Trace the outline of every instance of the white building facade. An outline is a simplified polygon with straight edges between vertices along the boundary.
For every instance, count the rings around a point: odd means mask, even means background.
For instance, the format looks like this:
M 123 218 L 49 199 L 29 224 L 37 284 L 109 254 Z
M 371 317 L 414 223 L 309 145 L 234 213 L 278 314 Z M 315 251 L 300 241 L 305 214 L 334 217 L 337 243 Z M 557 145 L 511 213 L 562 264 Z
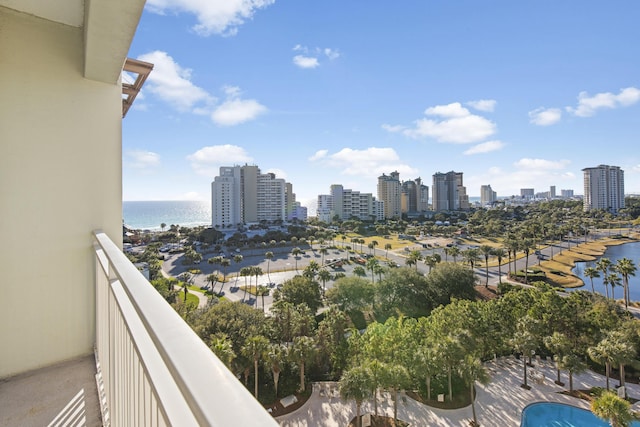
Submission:
M 621 209 L 625 207 L 624 192 L 624 171 L 617 166 L 600 165 L 596 167 L 583 169 L 584 177 L 584 188 L 583 207 L 584 211 L 599 209 L 605 210 L 612 213 L 616 213 Z

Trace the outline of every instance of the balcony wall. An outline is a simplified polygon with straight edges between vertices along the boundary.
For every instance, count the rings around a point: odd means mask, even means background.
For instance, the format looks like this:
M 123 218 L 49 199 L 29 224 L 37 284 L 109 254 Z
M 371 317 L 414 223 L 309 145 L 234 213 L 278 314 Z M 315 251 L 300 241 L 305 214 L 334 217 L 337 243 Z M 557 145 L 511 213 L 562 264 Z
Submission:
M 0 234 L 2 241 L 0 248 L 0 290 L 0 378 L 92 353 L 95 338 L 94 259 L 90 230 L 102 228 L 118 246 L 121 241 L 121 88 L 118 82 L 102 83 L 84 78 L 84 28 L 61 24 L 0 7 Z

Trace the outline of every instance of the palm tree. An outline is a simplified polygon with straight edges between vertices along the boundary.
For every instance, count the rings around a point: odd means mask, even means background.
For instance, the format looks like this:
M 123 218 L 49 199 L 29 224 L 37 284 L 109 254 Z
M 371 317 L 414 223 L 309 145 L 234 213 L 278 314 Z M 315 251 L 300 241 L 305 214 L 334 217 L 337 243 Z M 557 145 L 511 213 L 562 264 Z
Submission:
M 252 272 L 254 276 L 255 274 L 256 278 L 256 295 L 257 293 L 257 289 L 259 276 L 263 275 L 264 274 L 262 269 L 260 267 L 254 266 Z
M 242 348 L 242 355 L 248 359 L 253 360 L 254 364 L 254 379 L 255 383 L 254 392 L 254 397 L 258 400 L 258 387 L 259 383 L 258 376 L 259 362 L 267 350 L 269 345 L 269 341 L 266 337 L 259 335 L 248 337 L 245 344 Z
M 525 263 L 525 283 L 529 284 L 528 283 L 528 267 L 529 263 L 528 263 L 530 251 L 534 246 L 534 242 L 530 239 L 526 238 L 522 240 L 520 244 L 520 248 L 524 251 L 526 260 Z
M 409 254 L 405 262 L 407 265 L 411 266 L 415 265 L 415 268 L 417 272 L 417 270 L 418 262 L 423 259 L 422 255 L 419 250 L 414 250 L 409 253 Z
M 499 282 L 501 285 L 501 267 L 502 261 L 506 254 L 506 251 L 502 248 L 494 248 L 493 250 L 493 254 L 497 259 L 498 263 L 499 275 Z
M 212 339 L 210 346 L 211 349 L 216 355 L 225 365 L 229 369 L 231 369 L 232 363 L 236 356 L 234 351 L 232 342 L 225 335 L 224 337 L 216 337 Z
M 609 381 L 611 369 L 611 365 L 615 362 L 616 343 L 611 340 L 605 338 L 596 345 L 588 348 L 587 352 L 590 358 L 596 362 L 605 365 L 606 387 L 609 391 Z
M 299 247 L 294 247 L 291 252 L 295 259 L 295 267 L 296 271 L 298 270 L 297 263 L 301 250 Z
M 264 297 L 270 294 L 270 290 L 267 286 L 261 285 L 256 287 L 256 297 L 260 296 L 262 300 L 262 303 L 263 313 L 265 312 L 265 308 Z
M 595 294 L 595 290 L 593 282 L 594 277 L 595 278 L 600 277 L 599 270 L 594 267 L 587 267 L 584 271 L 584 276 L 589 277 L 591 284 L 592 290 L 592 294 Z
M 342 399 L 347 400 L 353 399 L 356 404 L 356 426 L 361 427 L 362 426 L 360 414 L 362 402 L 370 396 L 370 389 L 371 375 L 367 368 L 362 366 L 355 366 L 355 367 L 345 372 L 339 382 L 339 391 Z
M 375 247 L 379 245 L 379 242 L 376 240 L 372 240 L 370 244 L 371 244 L 374 250 L 373 251 L 374 256 L 375 254 Z
M 267 267 L 267 273 L 269 282 L 271 282 L 270 275 L 270 262 L 273 257 L 274 257 L 274 253 L 271 251 L 269 251 L 265 253 L 265 258 L 266 258 L 268 262 Z
M 211 286 L 211 292 L 213 296 L 215 283 L 217 283 L 219 279 L 217 274 L 209 274 L 206 278 L 206 282 L 210 284 Z
M 367 274 L 364 267 L 360 266 L 356 266 L 355 268 L 354 266 L 353 273 L 354 275 L 360 277 L 365 277 Z
M 429 268 L 429 273 L 431 273 L 432 269 L 432 268 L 436 266 L 438 262 L 434 255 L 430 255 L 425 257 L 424 262 Z
M 160 224 L 161 228 L 161 230 L 163 233 L 166 227 L 166 223 L 162 223 Z
M 220 262 L 221 267 L 222 265 L 223 271 L 223 281 L 226 282 L 226 277 L 227 269 L 230 265 L 231 263 L 230 259 L 226 258 L 222 258 Z
M 636 267 L 632 260 L 627 258 L 623 258 L 618 260 L 615 266 L 616 271 L 622 276 L 622 280 L 624 288 L 624 297 L 625 307 L 628 311 L 629 297 L 629 276 L 635 276 Z
M 242 300 L 243 302 L 246 298 L 247 290 L 248 290 L 247 281 L 247 276 L 251 276 L 252 272 L 251 267 L 244 267 L 240 269 L 239 275 L 245 277 L 245 281 L 244 292 Z
M 453 259 L 455 264 L 456 262 L 457 264 L 457 257 L 460 256 L 461 252 L 460 248 L 456 246 L 453 246 L 449 248 L 449 254 Z
M 485 264 L 486 278 L 485 287 L 488 287 L 489 272 L 488 267 L 488 262 L 489 256 L 493 254 L 493 249 L 491 246 L 487 245 L 481 245 L 479 249 L 480 249 L 480 251 L 483 255 L 485 260 Z
M 343 243 L 343 249 L 345 246 L 345 242 L 347 238 L 347 236 L 343 234 L 342 236 L 341 234 L 342 245 Z
M 321 265 L 324 265 L 324 258 L 327 253 L 328 253 L 328 249 L 324 247 L 321 247 L 319 251 L 321 254 Z
M 385 253 L 385 258 L 389 259 L 388 258 L 388 252 L 391 248 L 392 250 L 392 245 L 390 243 L 386 243 L 384 247 L 386 252 Z
M 530 388 L 527 383 L 527 356 L 530 356 L 532 351 L 536 348 L 535 338 L 532 332 L 530 332 L 528 327 L 532 320 L 528 315 L 519 320 L 516 326 L 516 330 L 510 342 L 512 347 L 518 352 L 522 354 L 523 370 L 523 383 L 521 386 L 526 389 Z
M 325 295 L 326 287 L 326 282 L 330 280 L 331 276 L 330 272 L 323 268 L 318 273 L 318 277 L 323 284 L 323 296 Z
M 462 250 L 462 254 L 464 261 L 468 263 L 472 270 L 475 266 L 475 264 L 479 259 L 479 251 L 474 248 L 470 248 L 463 251 Z
M 375 283 L 375 271 L 374 273 L 375 268 L 378 264 L 378 260 L 374 258 L 369 258 L 366 263 L 366 267 L 371 271 L 372 277 L 372 282 Z
M 612 427 L 628 427 L 634 419 L 629 402 L 619 397 L 614 392 L 605 392 L 591 402 L 591 410 L 596 416 L 609 422 Z
M 242 263 L 243 259 L 243 256 L 239 254 L 235 254 L 237 255 L 234 255 L 233 259 L 236 264 L 238 264 Z M 235 283 L 236 288 L 237 288 L 238 274 L 236 274 L 236 278 Z
M 278 389 L 279 377 L 282 370 L 282 365 L 285 361 L 287 356 L 287 347 L 280 344 L 274 344 L 269 345 L 265 354 L 266 362 L 271 370 L 274 382 L 275 396 L 277 400 L 278 394 Z
M 479 426 L 476 415 L 475 407 L 474 390 L 476 381 L 486 385 L 489 382 L 490 378 L 485 369 L 480 359 L 470 354 L 466 354 L 462 362 L 458 367 L 458 373 L 463 380 L 465 381 L 469 388 L 472 412 L 473 419 L 471 425 L 475 427 Z
M 607 274 L 612 264 L 610 260 L 611 259 L 609 259 L 605 257 L 601 257 L 596 263 L 596 269 L 602 273 L 603 275 L 603 279 Z M 607 284 L 605 284 L 607 298 L 609 298 L 609 294 L 607 286 Z
M 617 273 L 609 273 L 603 278 L 603 282 L 606 286 L 607 284 L 611 286 L 611 299 L 615 301 L 615 297 L 614 292 L 615 287 L 621 285 L 621 279 L 618 275 Z
M 300 378 L 300 387 L 299 389 L 302 393 L 305 389 L 305 369 L 306 363 L 314 357 L 315 353 L 315 345 L 314 341 L 311 337 L 303 336 L 296 336 L 293 341 L 293 345 L 290 350 L 290 356 L 293 362 L 297 364 L 299 368 Z

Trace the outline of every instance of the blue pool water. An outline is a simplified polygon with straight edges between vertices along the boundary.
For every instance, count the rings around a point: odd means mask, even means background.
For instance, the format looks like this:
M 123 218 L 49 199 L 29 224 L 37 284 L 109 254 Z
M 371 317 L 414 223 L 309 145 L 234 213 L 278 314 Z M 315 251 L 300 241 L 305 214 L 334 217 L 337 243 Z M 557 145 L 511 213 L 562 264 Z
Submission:
M 542 402 L 529 405 L 523 409 L 521 427 L 609 427 L 608 423 L 597 417 L 591 412 L 587 410 L 564 404 L 558 403 Z M 631 427 L 640 427 L 640 423 L 632 422 Z

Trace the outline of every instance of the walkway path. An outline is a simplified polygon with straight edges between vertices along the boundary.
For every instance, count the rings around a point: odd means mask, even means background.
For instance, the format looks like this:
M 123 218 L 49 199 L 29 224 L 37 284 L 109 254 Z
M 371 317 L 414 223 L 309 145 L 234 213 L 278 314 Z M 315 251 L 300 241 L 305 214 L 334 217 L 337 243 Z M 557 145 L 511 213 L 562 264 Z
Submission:
M 483 426 L 520 427 L 522 409 L 531 403 L 544 401 L 564 403 L 587 409 L 590 405 L 586 401 L 559 393 L 568 388 L 555 385 L 556 371 L 550 362 L 540 362 L 532 369 L 544 375 L 544 382 L 539 384 L 529 379 L 530 390 L 525 390 L 520 387 L 522 380 L 522 363 L 512 358 L 508 358 L 500 361 L 485 364 L 493 378 L 487 386 L 477 385 L 476 411 L 479 423 Z M 309 400 L 295 412 L 276 418 L 282 427 L 339 427 L 344 427 L 355 415 L 355 403 L 342 401 L 339 397 L 330 397 L 327 392 L 320 393 L 321 387 L 316 386 Z M 408 397 L 398 403 L 398 415 L 399 419 L 409 422 L 411 426 L 440 427 L 462 426 L 467 427 L 472 416 L 470 407 L 453 410 L 431 408 Z M 585 389 L 595 386 L 605 387 L 605 377 L 590 371 L 574 376 L 574 389 Z M 389 393 L 384 393 L 378 400 L 379 414 L 393 417 L 393 404 Z M 636 384 L 628 384 L 628 395 L 637 399 L 640 398 L 640 387 Z M 373 413 L 373 404 L 369 401 L 362 405 L 362 413 Z M 562 380 L 568 384 L 567 372 L 563 372 Z M 611 387 L 617 384 L 617 380 L 610 380 Z

